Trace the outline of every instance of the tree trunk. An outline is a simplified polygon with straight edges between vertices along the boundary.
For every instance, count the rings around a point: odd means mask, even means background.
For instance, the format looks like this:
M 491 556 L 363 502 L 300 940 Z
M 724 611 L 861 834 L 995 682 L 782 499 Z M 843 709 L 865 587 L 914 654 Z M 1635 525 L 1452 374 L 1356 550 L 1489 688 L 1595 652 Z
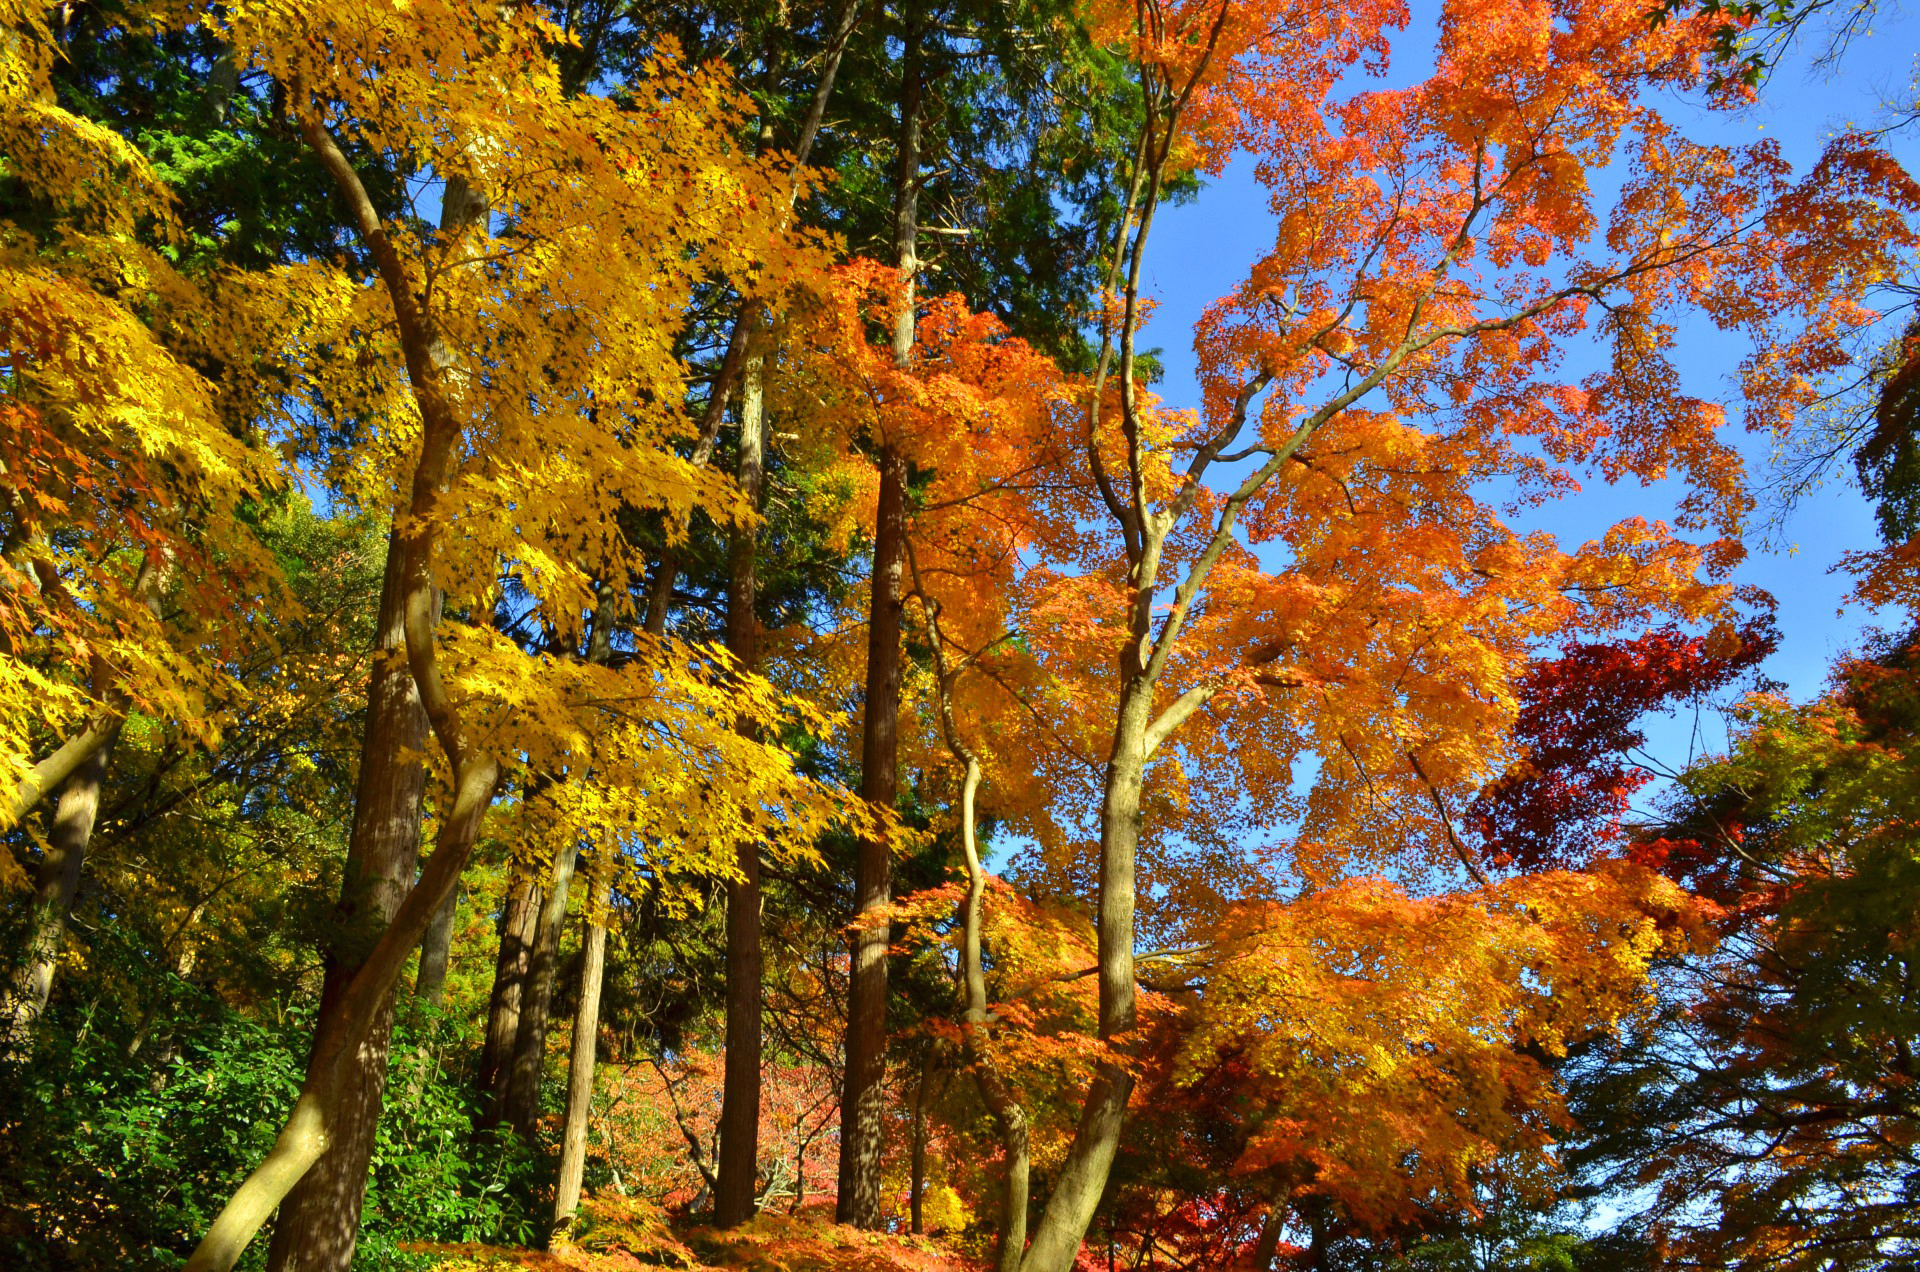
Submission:
M 1286 1208 L 1276 1203 L 1269 1210 L 1264 1220 L 1253 1251 L 1252 1266 L 1255 1272 L 1271 1272 L 1284 1226 Z
M 0 1040 L 0 1056 L 23 1057 L 31 1050 L 35 1022 L 46 1007 L 65 936 L 67 920 L 73 906 L 119 728 L 116 722 L 108 738 L 76 768 L 62 789 L 37 876 L 24 958 L 10 986 L 5 1038 Z
M 416 873 L 426 775 L 418 756 L 426 744 L 427 721 L 406 661 L 400 538 L 394 533 L 389 539 L 354 816 L 333 938 L 326 949 L 320 1020 L 325 1023 L 362 967 L 369 934 L 384 931 L 412 885 Z M 267 1257 L 271 1272 L 346 1272 L 355 1250 L 368 1168 L 383 1101 L 393 1004 L 390 992 L 379 1001 L 369 1028 L 335 1081 L 335 1108 L 330 1147 L 283 1200 Z M 328 1048 L 328 1038 L 317 1031 L 308 1072 Z
M 470 756 L 458 772 L 451 809 L 438 834 L 435 852 L 417 886 L 403 901 L 392 922 L 336 1005 L 322 1017 L 317 1035 L 322 1041 L 292 1112 L 269 1153 L 224 1206 L 184 1266 L 184 1272 L 230 1272 L 262 1224 L 329 1146 L 340 1103 L 342 1081 L 376 1022 L 382 1001 L 390 1001 L 393 987 L 429 923 L 433 911 L 454 888 L 470 857 L 500 774 L 498 763 L 484 753 Z
M 865 0 L 844 0 L 823 55 L 819 81 L 797 138 L 787 195 L 787 210 L 790 215 L 831 96 L 841 61 Z M 708 464 L 734 381 L 744 372 L 748 329 L 754 310 L 754 301 L 745 301 L 739 310 L 702 419 L 701 440 L 691 457 L 697 466 Z M 656 636 L 663 634 L 680 565 L 677 550 L 670 546 L 663 550 L 647 589 L 648 600 L 643 629 Z M 771 131 L 763 127 L 758 153 L 764 153 L 772 141 Z
M 856 929 L 852 941 L 836 1215 L 838 1221 L 869 1229 L 880 1226 L 889 927 L 872 917 L 891 905 L 891 848 L 883 831 L 860 843 L 856 865 Z M 882 816 L 892 816 L 897 802 L 897 733 L 901 683 L 901 634 L 905 525 L 905 460 L 890 439 L 880 450 L 862 754 L 862 797 Z M 901 271 L 902 300 L 895 322 L 893 348 L 896 365 L 909 368 L 912 358 L 922 111 L 921 34 L 916 20 L 909 25 L 904 67 L 894 226 L 896 262 Z
M 1152 684 L 1141 665 L 1145 640 L 1129 643 L 1123 655 L 1123 693 L 1108 765 L 1102 813 L 1102 839 L 1096 916 L 1100 1039 L 1110 1043 L 1132 1030 L 1136 1015 L 1133 948 L 1135 863 L 1141 819 L 1141 796 L 1146 757 L 1145 733 L 1152 716 Z M 1103 1194 L 1135 1079 L 1124 1064 L 1110 1059 L 1100 1064 L 1090 1085 L 1075 1136 L 1021 1267 L 1024 1272 L 1064 1272 L 1071 1268 L 1082 1239 Z
M 535 936 L 528 960 L 525 988 L 522 992 L 517 1030 L 506 1087 L 505 1121 L 522 1140 L 531 1144 L 535 1137 L 544 1080 L 546 1040 L 558 947 L 564 925 L 571 881 L 578 854 L 578 844 L 567 844 L 558 851 L 537 920 Z
M 962 976 L 965 1000 L 961 1037 L 980 1092 L 999 1129 L 1006 1158 L 1006 1180 L 996 1268 L 1001 1272 L 1017 1272 L 1025 1251 L 1030 1189 L 1029 1135 L 1026 1114 L 984 1047 L 988 1015 L 982 936 L 986 875 L 978 850 L 976 826 L 976 800 L 981 771 L 977 758 L 959 746 L 965 767 L 961 806 L 962 843 L 969 886 L 962 917 Z M 943 685 L 943 708 L 952 741 L 957 741 L 957 731 L 953 730 L 948 687 Z
M 457 889 L 433 916 L 422 943 L 414 993 L 416 998 L 436 1008 L 442 1004 L 450 962 L 450 955 L 459 898 Z
M 459 884 L 502 774 L 498 756 L 476 745 L 443 681 L 434 631 L 440 601 L 431 566 L 437 533 L 434 502 L 451 481 L 464 428 L 441 383 L 443 343 L 415 293 L 407 270 L 358 174 L 324 124 L 302 107 L 293 111 L 302 135 L 349 205 L 360 238 L 369 249 L 390 302 L 420 420 L 419 451 L 411 477 L 406 515 L 396 527 L 403 584 L 400 591 L 407 662 L 431 731 L 451 767 L 451 794 L 437 833 L 435 855 L 335 1004 L 319 1018 L 315 1051 L 300 1095 L 274 1146 L 217 1215 L 185 1265 L 185 1272 L 230 1272 L 261 1225 L 334 1141 L 336 1125 L 363 1045 L 376 1030 L 398 980 L 436 911 Z M 449 178 L 443 202 L 443 226 L 457 230 L 486 211 L 483 199 L 456 177 Z
M 757 1208 L 757 1178 L 761 1097 L 762 1011 L 761 885 L 758 844 L 743 842 L 737 856 L 739 879 L 727 882 L 726 939 L 726 1041 L 716 1180 L 715 1225 L 725 1229 L 752 1218 Z M 743 675 L 758 669 L 756 538 L 753 525 L 735 526 L 729 547 L 728 645 Z M 737 477 L 743 498 L 757 512 L 761 496 L 765 432 L 764 403 L 764 355 L 752 350 L 743 381 Z
M 18 788 L 0 821 L 0 828 L 10 827 L 36 804 L 42 791 L 61 791 L 37 877 L 24 959 L 9 987 L 0 1030 L 0 1057 L 24 1054 L 31 1045 L 33 1024 L 46 1005 L 100 806 L 101 794 L 124 722 L 127 700 L 111 665 L 96 651 L 90 660 L 90 689 L 104 705 L 75 736 L 40 764 Z M 171 553 L 157 549 L 144 554 L 133 591 L 157 622 L 161 617 L 161 597 L 173 574 Z
M 555 1235 L 567 1233 L 580 1200 L 595 1074 L 599 1015 L 604 977 L 606 941 L 605 913 L 610 902 L 612 861 L 595 861 L 585 923 L 580 991 L 571 1036 L 567 1111 L 562 1136 L 561 1155 L 554 1211 Z
M 482 1128 L 498 1125 L 504 1120 L 514 1047 L 518 1037 L 520 1014 L 544 894 L 538 882 L 530 871 L 512 878 L 498 927 L 500 939 L 494 980 L 490 994 L 486 1031 L 476 1077 L 476 1093 L 481 1111 L 479 1122 Z
M 910 1149 L 909 1197 L 909 1231 L 916 1236 L 924 1233 L 923 1206 L 927 1159 L 927 1107 L 934 1066 L 934 1048 L 930 1041 L 924 1050 L 912 1110 Z

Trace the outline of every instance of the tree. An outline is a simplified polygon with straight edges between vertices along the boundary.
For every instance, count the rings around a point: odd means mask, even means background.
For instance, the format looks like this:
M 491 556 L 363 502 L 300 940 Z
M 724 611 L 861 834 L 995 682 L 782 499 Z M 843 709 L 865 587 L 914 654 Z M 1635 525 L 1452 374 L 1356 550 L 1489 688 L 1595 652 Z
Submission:
M 61 797 L 38 873 L 27 954 L 7 993 L 5 1049 L 23 1048 L 47 995 L 116 743 L 131 712 L 190 722 L 203 742 L 216 731 L 209 705 L 227 686 L 224 661 L 253 606 L 279 600 L 273 562 L 247 519 L 248 506 L 284 485 L 280 466 L 247 419 L 261 386 L 246 374 L 221 375 L 243 365 L 247 321 L 264 319 L 257 278 L 190 279 L 156 246 L 182 237 L 165 186 L 147 158 L 114 134 L 52 101 L 50 34 L 42 11 L 27 5 L 7 10 L 3 111 L 8 150 L 30 156 L 10 170 L 5 193 L 9 234 L 3 263 L 9 424 L 0 447 L 0 515 L 0 690 L 11 704 L 0 742 L 8 764 L 0 829 L 12 829 L 45 797 Z
M 1308 883 L 1326 880 L 1346 861 L 1456 858 L 1455 799 L 1500 765 L 1513 713 L 1513 684 L 1537 641 L 1670 615 L 1713 620 L 1729 598 L 1710 578 L 1738 558 L 1731 538 L 1694 548 L 1657 523 L 1630 520 L 1574 552 L 1508 528 L 1474 488 L 1502 476 L 1550 497 L 1565 463 L 1648 480 L 1676 469 L 1695 486 L 1682 508 L 1688 525 L 1733 534 L 1747 505 L 1736 456 L 1715 437 L 1720 408 L 1683 395 L 1665 357 L 1674 337 L 1663 313 L 1696 306 L 1760 342 L 1745 379 L 1749 423 L 1787 417 L 1809 390 L 1793 371 L 1858 317 L 1848 279 L 1791 259 L 1785 244 L 1815 238 L 1827 206 L 1790 187 L 1763 150 L 1739 158 L 1681 141 L 1642 95 L 1698 78 L 1702 34 L 1696 26 L 1648 31 L 1632 6 L 1489 14 L 1467 3 L 1447 8 L 1435 75 L 1416 87 L 1331 100 L 1342 76 L 1362 58 L 1383 56 L 1389 10 L 1244 9 L 1198 4 L 1113 13 L 1108 31 L 1131 50 L 1151 123 L 1141 142 L 1141 191 L 1112 322 L 1118 346 L 1088 388 L 1084 480 L 1103 513 L 1107 536 L 1033 609 L 1036 638 L 1060 667 L 1115 661 L 1098 856 L 1102 1066 L 1023 1266 L 1066 1268 L 1099 1202 L 1132 1090 L 1136 881 L 1150 778 L 1178 764 L 1187 781 L 1232 779 L 1255 806 L 1301 818 L 1298 868 Z M 1193 164 L 1219 166 L 1235 146 L 1253 149 L 1279 219 L 1276 248 L 1198 327 L 1205 404 L 1196 417 L 1159 412 L 1136 384 L 1134 342 L 1145 239 L 1165 180 Z M 1580 248 L 1599 221 L 1581 175 L 1619 156 L 1633 165 L 1600 254 Z M 1578 386 L 1555 382 L 1552 360 L 1595 312 L 1612 361 Z M 1762 290 L 1810 319 L 1800 334 L 1780 339 L 1743 298 Z M 1294 757 L 1314 754 L 1320 775 L 1303 802 L 1289 796 Z M 1173 739 L 1197 715 L 1213 727 Z
M 1914 721 L 1913 650 L 1904 638 L 1838 666 L 1831 691 L 1798 708 L 1769 693 L 1751 696 L 1737 712 L 1738 730 L 1726 755 L 1707 758 L 1682 773 L 1661 824 L 1645 827 L 1633 852 L 1711 899 L 1721 939 L 1715 952 L 1686 960 L 1663 979 L 1662 1013 L 1581 1062 L 1577 1110 L 1590 1135 L 1575 1155 L 1576 1167 L 1599 1180 L 1624 1179 L 1650 1185 L 1650 1203 L 1630 1210 L 1622 1231 L 1701 1266 L 1762 1269 L 1833 1265 L 1893 1268 L 1911 1259 L 1920 1233 L 1911 1196 L 1917 1108 L 1911 1096 L 1913 1013 L 1910 940 L 1914 859 L 1904 810 L 1913 790 L 1908 746 Z
M 773 293 L 791 283 L 794 244 L 779 225 L 782 175 L 740 153 L 731 138 L 738 105 L 722 74 L 684 75 L 662 62 L 653 81 L 635 85 L 635 110 L 564 93 L 549 54 L 556 33 L 531 14 L 502 23 L 457 6 L 333 14 L 251 13 L 230 19 L 225 38 L 285 84 L 302 133 L 333 182 L 380 281 L 372 290 L 314 268 L 309 293 L 333 327 L 292 355 L 297 374 L 334 410 L 355 409 L 384 425 L 350 494 L 378 507 L 400 497 L 397 561 L 408 665 L 446 769 L 434 855 L 336 1004 L 321 1019 L 306 1083 L 276 1146 L 216 1220 L 187 1266 L 230 1268 L 260 1223 L 332 1140 L 342 1111 L 347 1060 L 364 1044 L 411 951 L 460 876 L 508 763 L 618 783 L 613 799 L 581 791 L 572 811 L 610 842 L 630 834 L 684 845 L 697 818 L 704 848 L 726 859 L 770 803 L 785 810 L 778 829 L 804 842 L 820 817 L 794 804 L 790 765 L 737 733 L 740 718 L 781 719 L 777 698 L 705 678 L 697 661 L 651 642 L 617 668 L 531 657 L 492 625 L 500 562 L 547 630 L 573 638 L 600 579 L 625 586 L 639 570 L 615 532 L 621 508 L 732 510 L 728 490 L 674 454 L 670 442 L 684 432 L 671 339 L 693 282 L 718 271 L 743 287 L 750 267 Z M 335 134 L 344 131 L 393 161 L 425 159 L 446 178 L 442 202 L 456 206 L 438 233 L 382 219 Z M 341 386 L 314 351 L 338 338 L 367 349 L 394 373 Z M 727 823 L 717 823 L 681 747 L 717 754 L 733 792 Z M 462 77 L 457 135 L 438 128 L 450 107 L 438 85 L 447 73 Z M 539 501 L 500 479 L 502 463 L 543 475 Z M 617 242 L 620 269 L 574 269 L 579 254 Z M 558 146 L 572 157 L 564 176 L 548 162 Z M 683 740 L 660 746 L 659 729 Z

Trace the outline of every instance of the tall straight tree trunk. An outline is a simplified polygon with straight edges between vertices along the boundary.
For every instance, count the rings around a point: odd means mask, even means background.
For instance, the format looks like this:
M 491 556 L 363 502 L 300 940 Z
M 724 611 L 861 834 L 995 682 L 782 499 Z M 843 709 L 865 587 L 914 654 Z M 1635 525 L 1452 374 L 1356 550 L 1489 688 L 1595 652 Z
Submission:
M 362 934 L 384 930 L 413 884 L 417 866 L 426 771 L 417 757 L 425 747 L 428 723 L 406 661 L 400 537 L 390 534 L 352 828 L 336 922 L 341 930 Z M 391 992 L 380 1002 L 374 1021 L 339 1078 L 337 1111 L 329 1148 L 283 1200 L 269 1250 L 271 1272 L 346 1272 L 355 1251 L 368 1167 L 383 1100 L 393 1006 Z M 326 952 L 320 1018 L 325 1021 L 365 962 L 364 941 L 333 942 Z M 323 1053 L 328 1040 L 316 1033 L 313 1056 Z
M 856 865 L 856 929 L 852 941 L 836 1214 L 838 1221 L 869 1229 L 880 1226 L 889 927 L 873 917 L 891 905 L 891 852 L 884 831 L 860 842 Z M 862 761 L 862 797 L 881 815 L 892 815 L 897 802 L 897 733 L 901 685 L 901 632 L 905 538 L 905 460 L 891 439 L 884 439 L 878 457 L 880 480 L 875 526 Z M 923 114 L 921 33 L 917 12 L 909 19 L 904 63 L 894 222 L 895 253 L 903 294 L 895 322 L 893 349 L 896 366 L 911 366 L 915 324 L 914 290 L 917 267 L 917 219 Z
M 544 1078 L 545 1042 L 549 1020 L 556 962 L 578 850 L 577 844 L 567 844 L 558 850 L 537 920 L 520 1007 L 519 1018 L 506 1084 L 506 1095 L 503 1107 L 505 1122 L 523 1141 L 534 1142 Z
M 476 1082 L 481 1127 L 497 1126 L 505 1119 L 507 1092 L 515 1044 L 518 1040 L 520 1015 L 544 895 L 536 876 L 528 870 L 513 875 L 498 926 L 500 940 Z
M 570 1042 L 567 1103 L 562 1131 L 561 1152 L 549 1245 L 569 1234 L 580 1197 L 596 1065 L 597 1035 L 605 966 L 606 920 L 618 858 L 617 850 L 609 845 L 591 857 L 579 991 Z M 603 667 L 611 657 L 613 629 L 615 625 L 614 589 L 603 580 L 596 588 L 596 603 L 587 646 L 587 662 Z
M 865 0 L 844 0 L 822 58 L 820 77 L 797 138 L 787 195 L 787 209 L 790 216 L 801 181 L 833 91 L 839 66 Z M 745 301 L 738 310 L 723 359 L 711 388 L 709 401 L 702 418 L 701 437 L 691 458 L 696 467 L 710 462 L 732 387 L 745 368 L 748 330 L 756 307 L 753 301 Z M 680 565 L 677 551 L 669 545 L 662 553 L 647 588 L 648 600 L 643 629 L 656 636 L 663 634 Z M 773 141 L 771 130 L 763 125 L 758 150 L 763 154 Z
M 740 877 L 727 883 L 726 938 L 726 1033 L 723 1095 L 719 1132 L 715 1224 L 729 1228 L 752 1218 L 756 1210 L 762 1055 L 762 977 L 760 856 L 757 844 L 741 845 L 736 862 Z M 736 525 L 729 544 L 728 645 L 743 675 L 758 671 L 756 539 L 753 525 Z M 764 352 L 750 347 L 757 334 L 749 329 L 750 352 L 743 381 L 737 480 L 743 497 L 757 512 L 761 495 L 765 441 Z
M 924 1233 L 924 1193 L 927 1174 L 928 1106 L 932 1097 L 929 1088 L 935 1074 L 935 1049 L 930 1041 L 924 1050 L 912 1107 L 910 1153 L 909 1196 L 909 1230 L 914 1236 Z
M 35 1023 L 47 1005 L 101 798 L 120 727 L 116 721 L 111 736 L 76 769 L 63 786 L 36 879 L 25 954 L 10 986 L 5 1038 L 0 1040 L 0 1056 L 25 1056 L 31 1049 Z
M 578 1004 L 573 1022 L 569 1062 L 568 1097 L 554 1210 L 554 1231 L 557 1236 L 568 1232 L 580 1201 L 595 1075 L 598 1025 L 604 978 L 606 939 L 605 912 L 610 903 L 613 862 L 596 860 L 591 870 Z

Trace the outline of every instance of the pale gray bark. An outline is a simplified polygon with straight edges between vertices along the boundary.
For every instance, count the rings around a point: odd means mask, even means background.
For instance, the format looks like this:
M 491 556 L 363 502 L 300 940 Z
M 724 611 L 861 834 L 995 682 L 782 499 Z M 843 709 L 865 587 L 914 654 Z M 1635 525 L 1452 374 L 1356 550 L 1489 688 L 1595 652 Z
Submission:
M 604 917 L 610 901 L 612 863 L 595 861 L 585 923 L 580 991 L 571 1036 L 567 1112 L 562 1134 L 561 1155 L 554 1211 L 555 1234 L 561 1235 L 569 1231 L 581 1194 L 592 1102 L 597 1053 L 597 1035 L 604 976 L 607 933 Z
M 60 796 L 36 878 L 25 952 L 8 994 L 6 1036 L 0 1043 L 0 1055 L 24 1056 L 31 1047 L 35 1025 L 47 1004 L 66 934 L 67 921 L 79 888 L 85 856 L 98 813 L 101 797 L 119 727 L 117 722 L 104 742 L 68 778 Z
M 506 1124 L 523 1140 L 531 1144 L 535 1138 L 545 1073 L 545 1042 L 550 1015 L 555 968 L 578 851 L 577 844 L 567 844 L 558 851 L 539 912 L 520 1007 L 517 1033 L 507 1080 L 504 1110 Z
M 414 992 L 416 999 L 436 1007 L 442 1004 L 450 965 L 451 949 L 460 893 L 457 889 L 435 913 L 422 942 Z

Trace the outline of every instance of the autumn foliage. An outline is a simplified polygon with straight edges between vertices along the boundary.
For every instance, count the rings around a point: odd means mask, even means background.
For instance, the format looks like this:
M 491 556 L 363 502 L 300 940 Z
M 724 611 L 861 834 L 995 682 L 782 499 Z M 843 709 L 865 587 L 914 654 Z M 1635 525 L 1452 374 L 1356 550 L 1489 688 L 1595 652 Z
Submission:
M 1424 48 L 1412 12 L 1391 0 L 804 4 L 150 3 L 52 7 L 0 4 L 0 731 L 4 1000 L 0 1260 L 327 1272 L 421 1258 L 436 1268 L 1070 1270 L 1449 1265 L 1448 1242 L 1726 1269 L 1881 1266 L 1913 1247 L 1909 928 L 1913 652 L 1899 642 L 1847 662 L 1817 702 L 1741 698 L 1724 753 L 1663 762 L 1648 719 L 1732 702 L 1780 646 L 1770 599 L 1742 580 L 1758 486 L 1734 429 L 1789 434 L 1851 373 L 1881 386 L 1862 471 L 1902 528 L 1912 353 L 1862 354 L 1914 246 L 1920 189 L 1878 139 L 1849 132 L 1797 167 L 1779 145 L 1693 142 L 1678 121 L 1742 98 L 1714 69 L 1722 11 L 1651 19 L 1640 0 L 1446 0 Z M 1193 327 L 1194 384 L 1158 384 L 1147 340 L 1157 215 L 1237 162 L 1253 170 L 1268 239 Z M 1626 1179 L 1646 1203 L 1604 1239 L 1565 1228 L 1562 1200 Z M 1855 556 L 1863 600 L 1912 608 L 1917 546 Z M 1708 327 L 1740 348 L 1727 401 L 1701 388 L 1689 342 Z M 1565 502 L 1601 483 L 1631 504 L 1588 537 L 1565 535 Z

